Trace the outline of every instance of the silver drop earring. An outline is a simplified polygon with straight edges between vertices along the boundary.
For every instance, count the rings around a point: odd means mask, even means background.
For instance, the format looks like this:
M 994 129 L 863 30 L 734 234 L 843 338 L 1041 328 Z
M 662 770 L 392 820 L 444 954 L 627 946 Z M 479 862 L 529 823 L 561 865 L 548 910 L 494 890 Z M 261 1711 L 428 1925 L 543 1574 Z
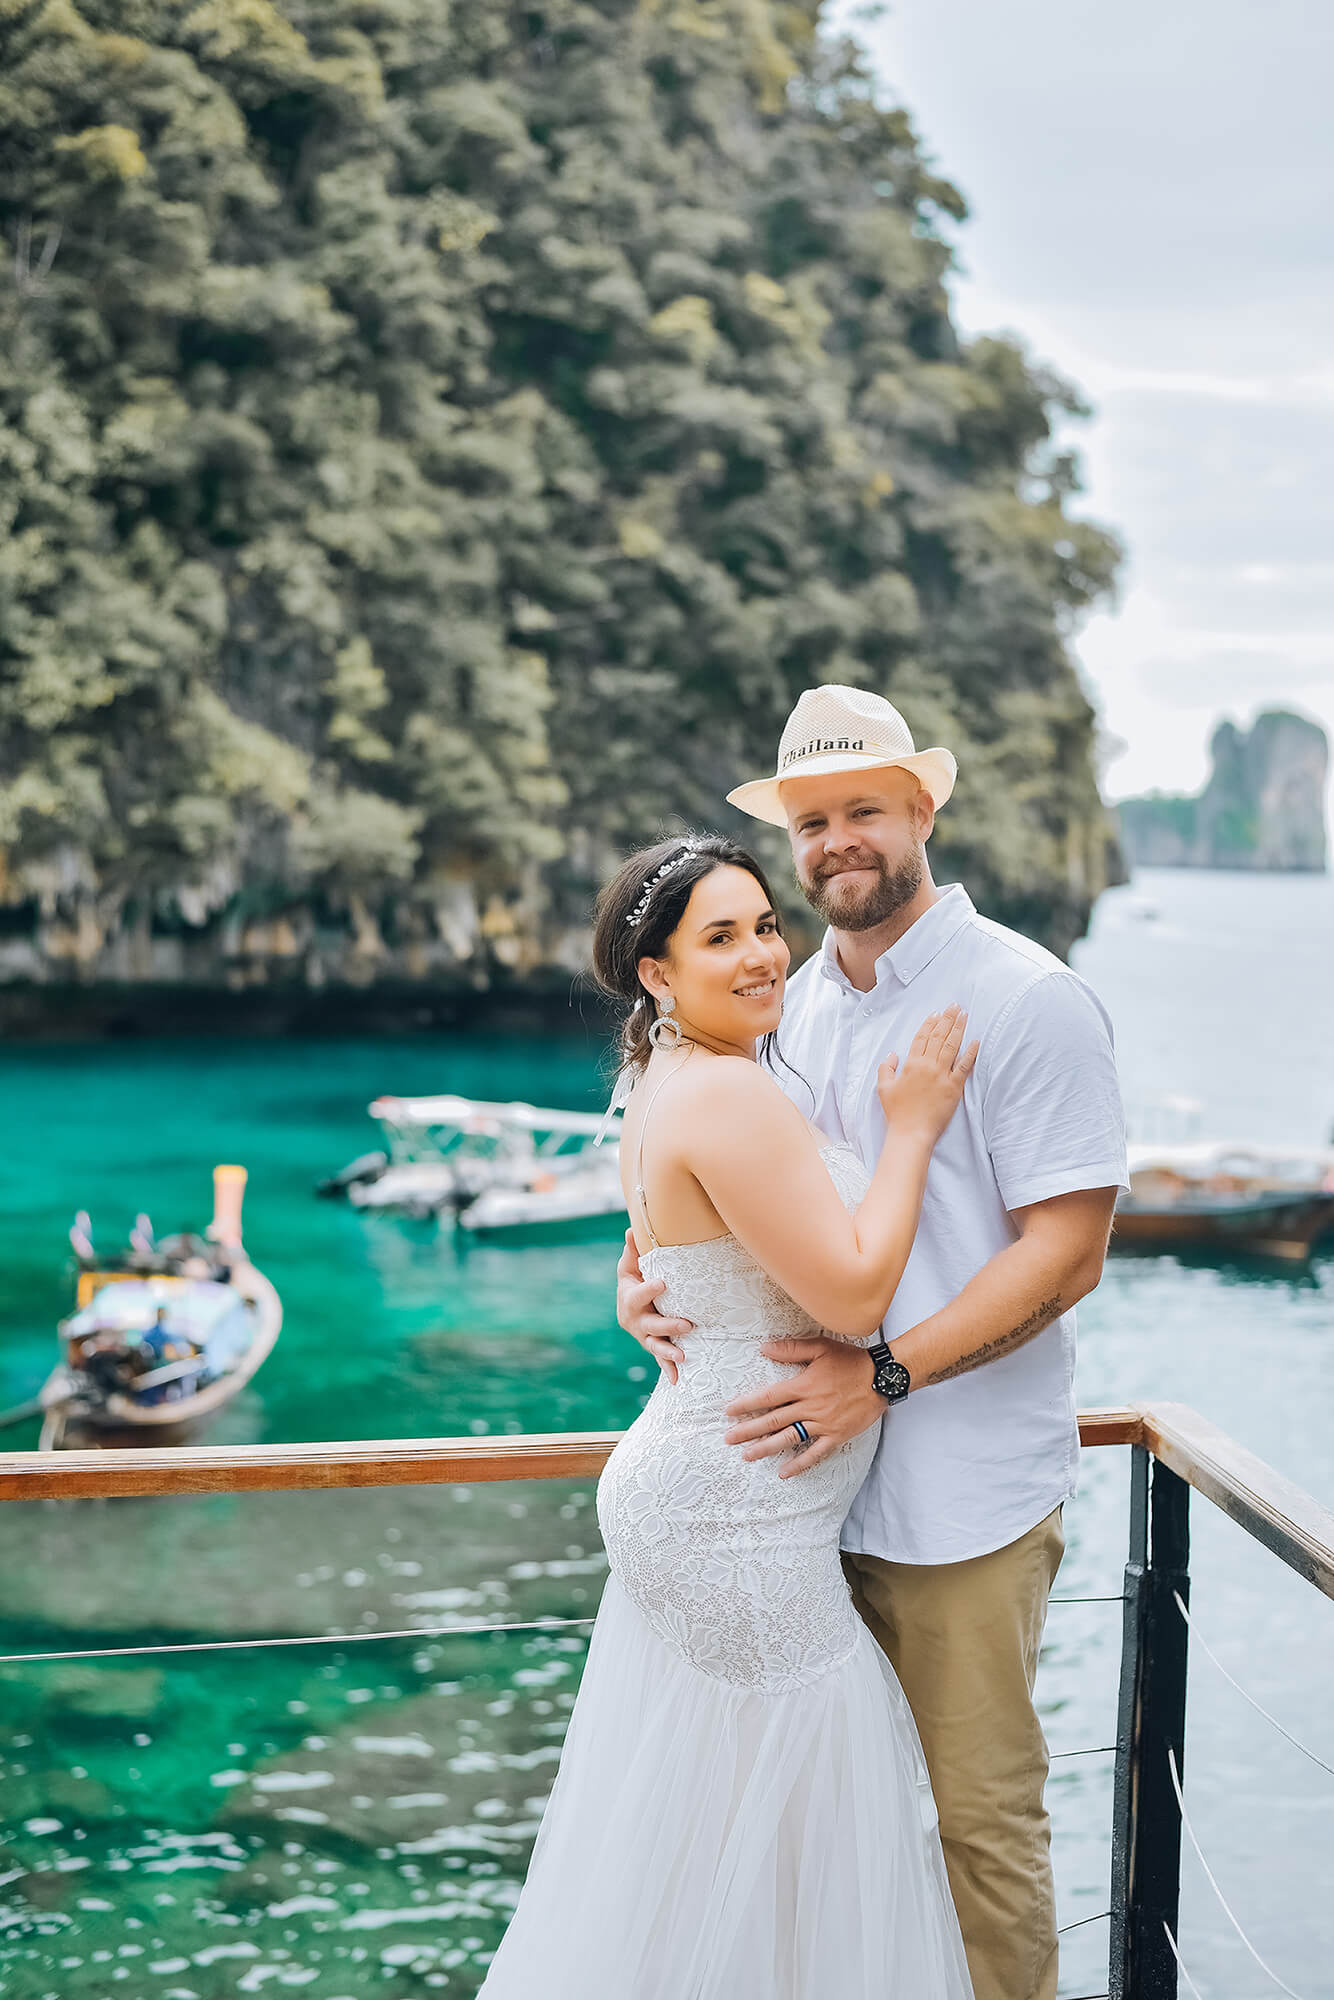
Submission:
M 648 1038 L 654 1048 L 660 1050 L 671 1050 L 677 1048 L 683 1039 L 683 1033 L 680 1022 L 674 1018 L 676 1002 L 669 993 L 658 1002 L 658 1015 L 648 1030 Z

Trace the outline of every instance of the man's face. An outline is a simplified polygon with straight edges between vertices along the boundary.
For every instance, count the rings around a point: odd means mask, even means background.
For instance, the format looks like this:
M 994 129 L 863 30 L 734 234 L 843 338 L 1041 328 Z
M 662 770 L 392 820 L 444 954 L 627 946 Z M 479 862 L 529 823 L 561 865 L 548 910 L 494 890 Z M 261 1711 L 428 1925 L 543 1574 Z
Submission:
M 780 786 L 797 875 L 809 903 L 832 928 L 848 932 L 868 931 L 890 920 L 910 904 L 926 879 L 925 842 L 934 822 L 931 800 L 911 772 L 893 767 L 878 770 L 793 778 Z

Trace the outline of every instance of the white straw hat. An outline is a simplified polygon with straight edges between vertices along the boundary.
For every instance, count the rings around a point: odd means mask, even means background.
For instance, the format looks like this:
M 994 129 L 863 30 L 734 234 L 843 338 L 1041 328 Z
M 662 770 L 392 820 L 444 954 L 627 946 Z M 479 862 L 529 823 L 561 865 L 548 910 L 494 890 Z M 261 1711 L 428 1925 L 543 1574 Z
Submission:
M 754 817 L 775 825 L 786 826 L 786 816 L 779 797 L 779 785 L 789 778 L 899 766 L 914 773 L 938 810 L 950 798 L 958 771 L 955 756 L 941 746 L 916 752 L 909 728 L 898 710 L 886 699 L 867 690 L 832 684 L 804 690 L 788 719 L 780 741 L 775 777 L 745 783 L 727 794 L 728 801 Z

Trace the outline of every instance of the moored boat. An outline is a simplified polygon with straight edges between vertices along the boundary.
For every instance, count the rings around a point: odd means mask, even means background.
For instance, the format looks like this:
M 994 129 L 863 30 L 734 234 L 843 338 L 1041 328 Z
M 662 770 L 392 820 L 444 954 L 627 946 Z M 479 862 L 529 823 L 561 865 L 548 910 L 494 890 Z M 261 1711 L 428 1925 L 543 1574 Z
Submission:
M 104 1445 L 171 1444 L 198 1430 L 249 1382 L 275 1345 L 282 1323 L 282 1305 L 273 1284 L 251 1264 L 243 1246 L 241 1216 L 246 1170 L 225 1164 L 214 1169 L 214 1216 L 205 1235 L 184 1234 L 157 1241 L 142 1214 L 125 1252 L 100 1258 L 93 1246 L 88 1218 L 81 1213 L 70 1233 L 78 1266 L 76 1309 L 59 1327 L 65 1352 L 40 1393 L 44 1415 L 40 1450 Z
M 474 1234 L 569 1225 L 611 1218 L 622 1221 L 627 1213 L 615 1157 L 573 1167 L 559 1175 L 539 1171 L 523 1186 L 494 1185 L 484 1190 L 458 1214 L 459 1227 Z
M 520 1102 L 493 1102 L 446 1094 L 428 1097 L 380 1097 L 368 1107 L 385 1135 L 386 1150 L 361 1156 L 318 1188 L 323 1195 L 343 1194 L 356 1209 L 389 1211 L 420 1217 L 436 1215 L 473 1233 L 588 1221 L 626 1212 L 618 1174 L 618 1118 L 608 1128 L 609 1142 L 598 1148 L 607 1121 L 595 1114 L 551 1109 Z
M 1146 1251 L 1185 1249 L 1267 1256 L 1293 1261 L 1306 1260 L 1319 1240 L 1334 1233 L 1334 1152 L 1271 1147 L 1233 1142 L 1199 1142 L 1175 1147 L 1139 1145 L 1130 1147 L 1130 1194 L 1118 1200 L 1112 1239 L 1113 1248 Z

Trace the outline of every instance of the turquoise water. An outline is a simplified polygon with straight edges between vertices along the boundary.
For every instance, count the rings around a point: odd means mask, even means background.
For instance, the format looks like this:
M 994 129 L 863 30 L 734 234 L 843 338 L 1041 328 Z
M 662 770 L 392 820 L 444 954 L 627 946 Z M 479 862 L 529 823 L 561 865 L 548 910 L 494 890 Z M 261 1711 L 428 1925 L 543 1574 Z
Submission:
M 19 2000 L 213 1999 L 297 1988 L 320 2000 L 473 1993 L 509 1910 L 550 1780 L 584 1652 L 580 1626 L 555 1632 L 0 1668 L 5 1851 L 0 1856 L 0 1983 Z M 523 1248 L 470 1241 L 313 1200 L 312 1182 L 373 1141 L 363 1106 L 375 1094 L 445 1088 L 581 1108 L 598 1102 L 598 1050 L 577 1042 L 442 1037 L 376 1041 L 148 1043 L 0 1051 L 7 1152 L 0 1174 L 0 1402 L 30 1394 L 53 1359 L 53 1323 L 68 1304 L 63 1232 L 76 1205 L 113 1241 L 144 1206 L 161 1229 L 206 1215 L 210 1164 L 231 1157 L 250 1167 L 247 1242 L 284 1296 L 287 1323 L 275 1357 L 209 1435 L 214 1442 L 615 1427 L 631 1419 L 650 1385 L 639 1357 L 613 1324 L 614 1236 Z M 326 1632 L 353 1633 L 591 1613 L 604 1570 L 588 1488 L 549 1484 L 0 1508 L 0 1652 Z M 1113 1008 L 1131 1101 L 1179 1089 L 1205 1100 L 1204 1129 L 1319 1140 L 1334 1117 L 1334 890 L 1324 881 L 1154 874 L 1105 899 L 1079 961 Z M 1081 1401 L 1108 1404 L 1150 1395 L 1189 1401 L 1328 1502 L 1334 1502 L 1334 1258 L 1304 1273 L 1119 1259 L 1081 1315 Z M 1192 1817 L 1216 1873 L 1263 1954 L 1304 1997 L 1329 1992 L 1334 1926 L 1323 1884 L 1334 1821 L 1334 1783 L 1269 1730 L 1196 1654 L 1187 1763 Z M 1062 1993 L 1103 1991 L 1107 1848 L 1120 1606 L 1069 1602 L 1053 1608 L 1040 1692 L 1054 1751 L 1053 1786 L 1064 1951 Z M 1327 1692 L 1334 1608 L 1197 1503 L 1194 1608 L 1202 1634 L 1252 1692 L 1333 1763 Z M 1124 1554 L 1126 1454 L 1088 1453 L 1059 1596 L 1116 1593 Z M 1185 1872 L 1184 1950 L 1201 1993 L 1235 1999 L 1266 1990 L 1191 1858 Z

